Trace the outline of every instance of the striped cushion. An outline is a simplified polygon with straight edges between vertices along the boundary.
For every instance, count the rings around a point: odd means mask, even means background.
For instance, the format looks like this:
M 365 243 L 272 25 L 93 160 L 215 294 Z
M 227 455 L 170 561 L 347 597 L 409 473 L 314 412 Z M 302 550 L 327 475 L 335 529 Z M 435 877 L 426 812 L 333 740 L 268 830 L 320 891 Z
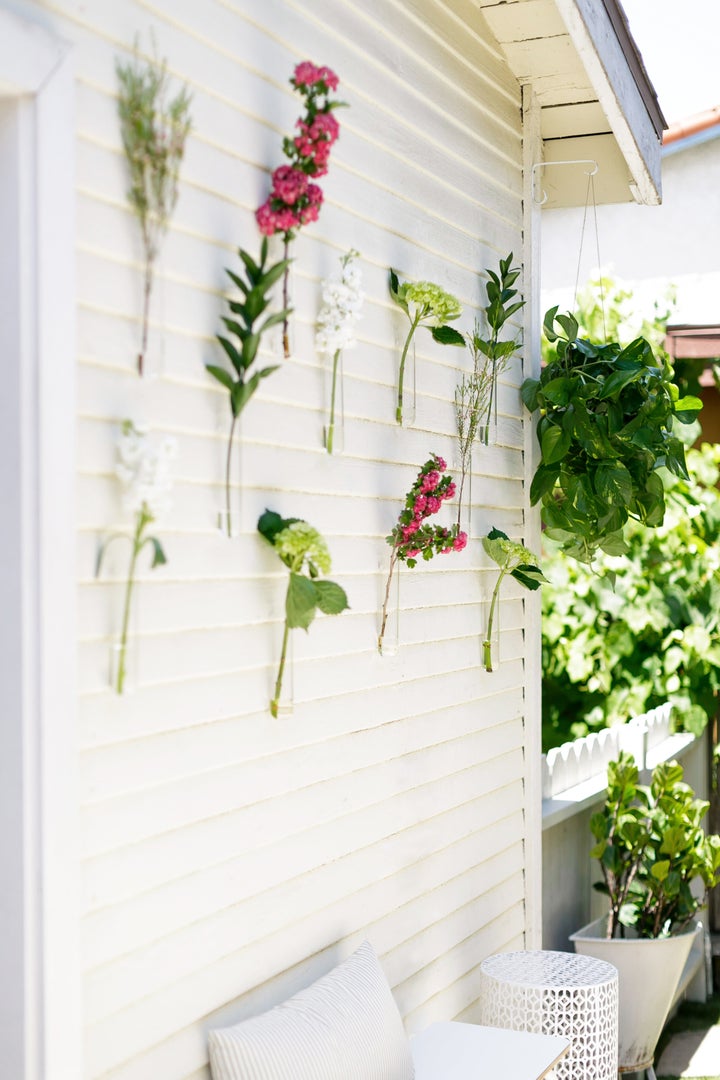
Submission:
M 413 1080 L 414 1069 L 408 1041 L 390 989 L 371 945 L 366 942 L 344 962 L 303 991 L 269 1011 L 228 1028 L 211 1031 L 209 1037 L 211 1067 L 214 1080 Z

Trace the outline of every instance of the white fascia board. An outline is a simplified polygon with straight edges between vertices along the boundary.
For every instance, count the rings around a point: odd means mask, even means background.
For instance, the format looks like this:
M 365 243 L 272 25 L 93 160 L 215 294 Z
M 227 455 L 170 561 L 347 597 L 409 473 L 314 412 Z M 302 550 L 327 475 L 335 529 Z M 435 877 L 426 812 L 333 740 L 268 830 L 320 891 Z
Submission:
M 596 0 L 554 0 L 556 5 L 587 72 L 628 167 L 634 186 L 631 190 L 637 201 L 646 205 L 658 205 L 661 201 L 661 144 L 604 5 Z
M 4 96 L 20 94 L 37 94 L 53 71 L 61 65 L 69 50 L 69 46 L 40 25 L 7 10 L 0 10 L 0 71 L 2 79 L 1 88 Z

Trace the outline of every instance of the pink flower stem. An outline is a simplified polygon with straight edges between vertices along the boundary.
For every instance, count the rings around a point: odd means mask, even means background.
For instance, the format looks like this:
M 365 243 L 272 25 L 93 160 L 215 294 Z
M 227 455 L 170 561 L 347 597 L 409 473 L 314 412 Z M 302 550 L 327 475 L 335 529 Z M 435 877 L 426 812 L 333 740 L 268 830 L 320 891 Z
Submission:
M 388 617 L 388 610 L 391 582 L 398 556 L 397 547 L 393 547 L 382 610 L 381 625 L 377 643 L 378 651 L 382 656 L 382 645 Z

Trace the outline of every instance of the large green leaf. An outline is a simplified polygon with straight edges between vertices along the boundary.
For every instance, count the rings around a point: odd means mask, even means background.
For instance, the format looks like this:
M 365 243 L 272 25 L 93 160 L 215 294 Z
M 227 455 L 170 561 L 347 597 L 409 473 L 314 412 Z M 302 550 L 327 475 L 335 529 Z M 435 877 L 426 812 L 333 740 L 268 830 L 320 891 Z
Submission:
M 446 325 L 434 327 L 431 329 L 433 339 L 440 344 L 448 345 L 452 345 L 464 347 L 466 343 L 462 334 L 454 328 Z
M 291 524 L 297 523 L 300 519 L 296 518 L 284 518 L 276 512 L 266 509 L 258 520 L 257 526 L 258 530 L 261 534 L 270 544 L 274 544 L 275 536 Z
M 566 455 L 570 442 L 570 435 L 562 427 L 552 426 L 545 429 L 542 436 L 541 444 L 542 460 L 545 465 L 552 465 L 561 461 Z
M 289 579 L 286 600 L 286 615 L 288 627 L 308 629 L 315 616 L 318 602 L 316 584 L 304 575 L 291 572 Z
M 331 615 L 340 613 L 349 607 L 347 596 L 343 588 L 331 581 L 325 580 L 318 580 L 314 582 L 317 599 L 317 605 L 323 613 Z
M 534 591 L 541 587 L 541 585 L 547 582 L 547 579 L 538 566 L 531 565 L 520 565 L 510 572 L 511 576 L 528 589 Z
M 228 390 L 231 392 L 235 384 L 235 381 L 227 371 L 215 365 L 209 364 L 205 365 L 207 371 Z
M 632 477 L 626 467 L 619 461 L 609 463 L 601 462 L 596 469 L 594 485 L 596 493 L 608 504 L 625 506 L 630 502 L 633 491 Z
M 560 474 L 561 469 L 559 464 L 547 466 L 540 466 L 537 470 L 531 483 L 530 494 L 530 499 L 531 505 L 536 505 L 539 500 L 554 489 L 557 480 Z

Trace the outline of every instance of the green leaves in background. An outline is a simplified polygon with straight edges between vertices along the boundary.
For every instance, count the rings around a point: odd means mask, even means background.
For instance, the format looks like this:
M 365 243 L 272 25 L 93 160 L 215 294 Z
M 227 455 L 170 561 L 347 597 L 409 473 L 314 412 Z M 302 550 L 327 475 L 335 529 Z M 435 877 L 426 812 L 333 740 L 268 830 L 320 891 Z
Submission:
M 720 447 L 706 444 L 687 453 L 689 479 L 664 472 L 650 474 L 653 502 L 667 510 L 654 528 L 631 519 L 622 531 L 605 538 L 592 569 L 548 545 L 542 564 L 550 584 L 543 589 L 543 749 L 594 730 L 621 722 L 670 700 L 676 725 L 699 734 L 717 711 L 717 695 L 720 690 L 720 468 Z M 612 472 L 605 477 L 610 499 L 625 494 L 628 478 Z
M 680 932 L 690 923 L 706 902 L 707 892 L 720 880 L 720 837 L 706 835 L 701 824 L 709 806 L 708 802 L 696 798 L 691 787 L 683 781 L 683 768 L 675 761 L 659 764 L 653 772 L 650 786 L 640 785 L 638 769 L 631 755 L 623 753 L 608 766 L 608 784 L 604 806 L 591 817 L 590 828 L 596 843 L 590 855 L 599 860 L 603 880 L 594 887 L 609 898 L 611 936 L 617 936 L 621 926 L 632 926 L 640 938 L 657 938 Z

